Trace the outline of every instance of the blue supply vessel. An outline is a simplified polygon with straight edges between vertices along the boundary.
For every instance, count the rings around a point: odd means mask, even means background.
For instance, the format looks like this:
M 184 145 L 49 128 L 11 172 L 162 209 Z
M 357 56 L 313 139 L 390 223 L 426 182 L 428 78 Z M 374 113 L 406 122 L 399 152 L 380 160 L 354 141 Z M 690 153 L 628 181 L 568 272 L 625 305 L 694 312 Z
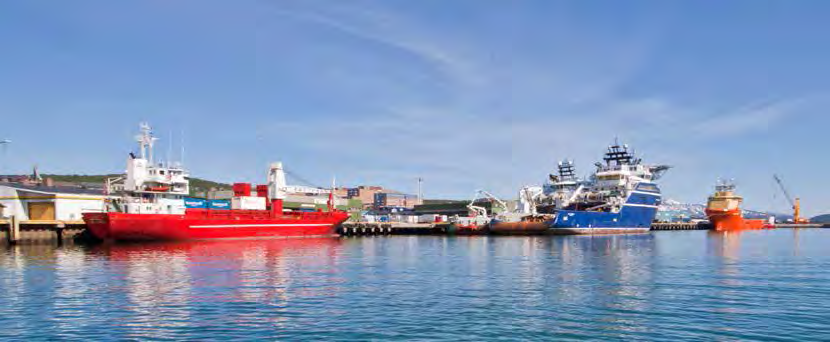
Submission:
M 589 181 L 583 182 L 575 178 L 572 163 L 560 163 L 560 175 L 550 177 L 553 181 L 547 207 L 549 211 L 545 223 L 551 234 L 597 234 L 620 233 L 639 233 L 649 231 L 662 200 L 661 191 L 655 182 L 670 168 L 664 165 L 652 166 L 646 165 L 629 150 L 628 146 L 615 143 L 609 147 L 603 159 L 605 163 L 596 163 L 596 171 Z
M 565 209 L 557 210 L 553 219 L 547 222 L 552 234 L 597 234 L 620 233 L 635 233 L 648 231 L 656 215 L 658 208 L 661 203 L 661 194 L 655 184 L 647 184 L 641 183 L 628 197 L 618 210 L 603 211 L 599 210 L 571 210 Z
M 586 234 L 639 233 L 649 231 L 652 223 L 662 202 L 661 190 L 655 182 L 670 168 L 664 165 L 646 165 L 630 151 L 629 146 L 615 143 L 608 147 L 602 162 L 595 163 L 596 169 L 587 181 L 577 177 L 573 161 L 567 160 L 558 163 L 558 173 L 550 175 L 547 183 L 541 186 L 526 186 L 519 192 L 519 203 L 516 211 L 495 216 L 488 227 L 491 233 L 512 235 L 521 234 Z

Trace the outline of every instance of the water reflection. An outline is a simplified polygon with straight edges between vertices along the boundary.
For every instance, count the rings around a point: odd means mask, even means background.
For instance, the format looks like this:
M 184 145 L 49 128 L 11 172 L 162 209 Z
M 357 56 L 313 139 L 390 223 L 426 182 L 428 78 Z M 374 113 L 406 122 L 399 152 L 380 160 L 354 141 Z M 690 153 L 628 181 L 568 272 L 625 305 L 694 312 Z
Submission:
M 334 239 L 233 241 L 99 246 L 95 248 L 15 246 L 0 252 L 0 325 L 0 338 L 50 337 L 56 339 L 173 339 L 202 340 L 223 337 L 231 339 L 390 339 L 394 338 L 472 340 L 502 337 L 529 340 L 568 338 L 645 339 L 674 336 L 696 339 L 742 339 L 776 335 L 771 327 L 794 329 L 793 338 L 817 337 L 811 334 L 830 313 L 827 266 L 830 259 L 826 247 L 827 231 L 801 231 L 797 240 L 791 231 L 757 231 L 739 233 L 675 232 L 620 236 L 522 237 L 485 237 L 401 236 Z
M 741 236 L 744 232 L 740 231 L 708 231 L 707 236 L 709 244 L 710 253 L 715 255 L 723 259 L 725 263 L 728 263 L 738 261 L 739 257 Z
M 490 287 L 509 290 L 510 300 L 530 314 L 507 320 L 523 327 L 535 327 L 548 330 L 552 319 L 556 321 L 562 332 L 577 333 L 584 332 L 598 320 L 602 322 L 600 329 L 607 330 L 609 336 L 617 336 L 617 332 L 647 331 L 642 324 L 640 315 L 645 315 L 649 309 L 649 293 L 651 289 L 656 240 L 652 235 L 618 235 L 551 237 L 496 237 L 488 238 L 493 248 L 490 258 L 497 266 L 498 276 L 503 278 L 491 282 Z M 549 308 L 560 308 L 552 313 Z M 586 320 L 586 314 L 591 316 L 591 320 Z
M 648 330 L 639 322 L 649 309 L 648 294 L 651 289 L 655 240 L 651 234 L 641 235 L 594 236 L 576 236 L 571 238 L 575 247 L 567 250 L 572 254 L 580 254 L 582 263 L 571 267 L 591 270 L 581 275 L 580 283 L 588 286 L 576 287 L 584 291 L 584 299 L 579 305 L 593 305 L 602 323 L 601 328 L 612 333 L 616 331 L 643 331 Z M 587 284 L 603 284 L 599 286 Z
M 125 289 L 128 302 L 124 307 L 130 312 L 122 324 L 140 333 L 134 336 L 145 338 L 173 338 L 177 327 L 191 326 L 195 323 L 191 318 L 195 311 L 212 309 L 207 303 L 228 302 L 251 303 L 270 303 L 274 310 L 264 317 L 254 312 L 236 311 L 225 318 L 239 325 L 259 325 L 267 318 L 275 327 L 285 323 L 288 318 L 280 314 L 297 297 L 305 299 L 331 295 L 332 286 L 308 286 L 292 288 L 295 282 L 305 283 L 319 274 L 320 269 L 332 269 L 337 261 L 340 243 L 338 239 L 281 239 L 283 240 L 244 241 L 192 242 L 132 245 L 108 245 L 95 248 L 91 252 L 105 257 L 109 262 L 111 272 L 124 274 L 126 279 Z M 333 276 L 323 276 L 322 282 L 337 283 Z

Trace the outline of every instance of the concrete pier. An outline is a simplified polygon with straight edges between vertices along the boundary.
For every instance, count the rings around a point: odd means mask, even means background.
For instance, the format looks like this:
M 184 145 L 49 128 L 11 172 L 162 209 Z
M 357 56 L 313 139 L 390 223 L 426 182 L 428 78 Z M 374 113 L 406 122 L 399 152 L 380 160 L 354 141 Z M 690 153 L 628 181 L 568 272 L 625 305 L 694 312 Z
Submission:
M 651 231 L 662 231 L 685 230 L 709 230 L 713 228 L 709 222 L 700 222 L 690 223 L 680 222 L 678 223 L 653 223 L 651 227 Z
M 445 223 L 417 223 L 363 222 L 346 222 L 337 228 L 337 233 L 343 236 L 361 236 L 384 235 L 421 235 L 444 234 L 450 233 L 452 229 L 452 225 Z
M 82 233 L 86 228 L 84 221 L 21 221 L 12 216 L 10 219 L 0 219 L 0 238 L 10 244 L 47 242 L 52 241 L 61 242 L 74 239 L 75 236 Z
M 9 244 L 25 244 L 72 241 L 87 230 L 83 221 L 20 221 L 12 217 L 8 219 L 0 219 L 0 241 L 5 241 Z M 487 231 L 477 231 L 473 233 L 460 230 L 453 224 L 445 222 L 435 223 L 366 222 L 346 222 L 337 228 L 337 233 L 344 237 L 395 235 L 488 235 Z M 711 225 L 707 222 L 699 222 L 697 223 L 654 223 L 650 229 L 653 231 L 711 230 Z M 828 225 L 816 224 L 778 224 L 774 228 L 828 228 Z

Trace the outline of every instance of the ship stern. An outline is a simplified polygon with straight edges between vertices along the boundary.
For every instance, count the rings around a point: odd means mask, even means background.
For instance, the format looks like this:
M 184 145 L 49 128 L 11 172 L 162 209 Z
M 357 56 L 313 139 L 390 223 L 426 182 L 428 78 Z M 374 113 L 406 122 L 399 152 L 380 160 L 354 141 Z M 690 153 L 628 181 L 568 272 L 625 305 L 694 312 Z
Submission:
M 95 237 L 102 240 L 106 240 L 110 238 L 111 234 L 111 223 L 109 213 L 83 213 L 82 216 L 85 223 L 89 232 Z

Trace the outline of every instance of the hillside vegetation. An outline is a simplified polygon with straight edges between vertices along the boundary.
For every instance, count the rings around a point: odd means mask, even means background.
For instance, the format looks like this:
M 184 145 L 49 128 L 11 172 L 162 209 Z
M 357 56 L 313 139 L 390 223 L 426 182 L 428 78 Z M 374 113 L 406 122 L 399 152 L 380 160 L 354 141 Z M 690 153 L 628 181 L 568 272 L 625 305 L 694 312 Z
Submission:
M 812 218 L 811 221 L 813 223 L 820 223 L 825 224 L 830 223 L 830 214 L 825 214 L 823 215 L 819 215 Z
M 84 183 L 95 183 L 103 185 L 106 179 L 121 176 L 117 174 L 95 175 L 79 175 L 75 174 L 69 175 L 43 174 L 41 178 L 51 178 L 57 182 L 67 182 L 79 184 Z M 193 177 L 189 177 L 191 193 L 208 191 L 209 189 L 231 190 L 231 185 L 212 181 Z

